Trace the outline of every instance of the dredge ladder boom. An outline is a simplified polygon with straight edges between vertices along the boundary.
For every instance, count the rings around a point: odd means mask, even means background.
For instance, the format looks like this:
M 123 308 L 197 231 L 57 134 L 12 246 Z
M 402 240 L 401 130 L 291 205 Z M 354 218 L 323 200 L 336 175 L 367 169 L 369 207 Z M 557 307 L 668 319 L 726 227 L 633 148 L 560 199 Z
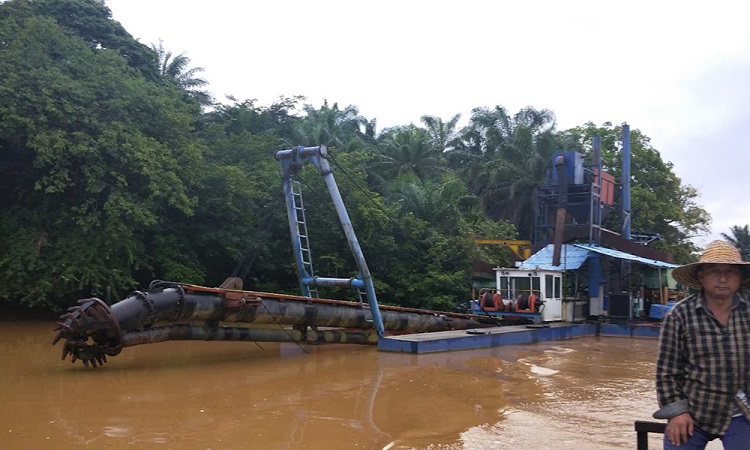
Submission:
M 286 150 L 276 151 L 275 156 L 282 166 L 282 183 L 285 196 L 289 225 L 301 291 L 304 296 L 312 297 L 318 286 L 349 286 L 364 291 L 372 318 L 373 324 L 379 336 L 383 336 L 384 328 L 371 275 L 328 161 L 328 152 L 326 147 L 322 145 L 315 147 L 306 147 L 300 146 Z M 312 266 L 312 261 L 304 209 L 301 192 L 301 187 L 294 177 L 307 160 L 318 168 L 324 179 L 359 272 L 358 278 L 331 278 L 314 276 Z

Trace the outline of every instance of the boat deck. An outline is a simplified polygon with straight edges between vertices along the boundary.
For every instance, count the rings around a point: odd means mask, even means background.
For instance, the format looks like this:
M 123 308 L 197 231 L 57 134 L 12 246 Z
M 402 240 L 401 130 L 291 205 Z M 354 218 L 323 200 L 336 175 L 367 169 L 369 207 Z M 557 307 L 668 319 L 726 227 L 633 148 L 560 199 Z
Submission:
M 508 345 L 526 344 L 545 341 L 568 339 L 580 337 L 599 336 L 642 338 L 659 338 L 659 324 L 639 324 L 583 323 L 579 324 L 559 322 L 541 325 L 536 324 L 435 332 L 383 337 L 378 340 L 378 349 L 382 351 L 418 354 L 462 350 L 486 348 Z

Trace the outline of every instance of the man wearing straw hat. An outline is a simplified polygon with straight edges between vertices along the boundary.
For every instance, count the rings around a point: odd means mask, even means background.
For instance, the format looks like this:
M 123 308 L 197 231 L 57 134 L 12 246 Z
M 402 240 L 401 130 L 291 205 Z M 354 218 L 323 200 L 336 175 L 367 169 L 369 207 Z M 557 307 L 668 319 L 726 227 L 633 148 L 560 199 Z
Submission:
M 656 419 L 668 419 L 664 437 L 664 449 L 702 449 L 713 439 L 720 438 L 725 449 L 750 449 L 750 410 L 745 394 L 749 389 L 750 359 L 750 303 L 744 290 L 750 288 L 750 263 L 742 261 L 737 249 L 725 241 L 713 241 L 706 247 L 698 262 L 676 268 L 672 275 L 681 285 L 701 291 L 679 302 L 665 315 L 661 328 L 656 375 L 656 387 L 660 410 L 653 414 Z

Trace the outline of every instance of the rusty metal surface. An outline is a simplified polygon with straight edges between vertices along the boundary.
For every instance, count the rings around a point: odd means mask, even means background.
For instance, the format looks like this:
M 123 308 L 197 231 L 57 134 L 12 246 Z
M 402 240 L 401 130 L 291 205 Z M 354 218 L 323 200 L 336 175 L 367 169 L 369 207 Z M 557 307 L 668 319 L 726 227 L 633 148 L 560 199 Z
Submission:
M 342 330 L 315 330 L 311 329 L 301 330 L 297 329 L 233 327 L 220 327 L 213 329 L 209 327 L 184 324 L 177 324 L 129 333 L 123 337 L 123 346 L 127 347 L 144 344 L 176 340 L 234 341 L 265 342 L 291 342 L 311 344 L 316 343 L 330 343 L 377 344 L 377 333 L 371 330 L 366 331 Z
M 65 339 L 62 351 L 63 361 L 70 354 L 72 362 L 80 359 L 86 367 L 90 364 L 94 367 L 102 365 L 107 361 L 106 356 L 115 356 L 123 349 L 120 340 L 121 329 L 118 322 L 112 315 L 111 308 L 98 298 L 78 300 L 78 306 L 69 308 L 67 313 L 62 315 L 54 330 L 58 332 L 52 343 L 54 346 L 60 339 Z

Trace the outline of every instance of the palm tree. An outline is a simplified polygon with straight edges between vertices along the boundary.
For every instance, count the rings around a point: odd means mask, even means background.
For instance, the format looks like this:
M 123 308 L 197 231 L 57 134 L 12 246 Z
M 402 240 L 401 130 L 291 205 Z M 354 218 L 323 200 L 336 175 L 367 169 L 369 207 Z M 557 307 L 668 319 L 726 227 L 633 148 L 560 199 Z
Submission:
M 407 180 L 397 183 L 394 187 L 393 199 L 402 207 L 405 212 L 411 213 L 430 224 L 432 227 L 440 229 L 445 233 L 451 233 L 456 230 L 463 214 L 470 210 L 476 198 L 469 193 L 464 183 L 455 176 L 448 175 L 438 182 L 430 182 L 424 183 L 417 179 Z
M 508 143 L 513 132 L 513 126 L 512 119 L 508 114 L 504 107 L 497 106 L 493 109 L 485 108 L 476 108 L 472 111 L 472 115 L 469 126 L 463 132 L 464 148 L 475 154 L 487 155 L 487 157 L 491 157 L 502 150 Z
M 375 172 L 382 177 L 392 180 L 408 174 L 413 174 L 422 181 L 439 178 L 443 164 L 442 153 L 432 146 L 429 134 L 426 130 L 412 125 L 397 127 L 386 130 L 379 138 L 378 147 L 380 151 L 380 160 L 376 165 Z
M 360 115 L 358 109 L 351 105 L 341 109 L 336 102 L 331 107 L 325 100 L 323 105 L 320 109 L 316 109 L 310 105 L 305 105 L 303 109 L 306 115 L 297 122 L 294 128 L 294 139 L 297 141 L 289 144 L 296 145 L 303 143 L 307 145 L 324 145 L 334 147 L 340 150 L 347 151 L 359 146 L 363 141 L 368 140 L 368 133 L 374 133 L 375 122 L 370 123 Z
M 743 227 L 735 225 L 730 228 L 731 235 L 725 233 L 721 233 L 722 237 L 728 242 L 735 246 L 740 252 L 743 261 L 750 261 L 750 229 L 748 225 L 743 226 Z
M 204 79 L 195 76 L 205 70 L 201 67 L 189 68 L 190 58 L 183 53 L 175 56 L 172 52 L 164 49 L 162 40 L 159 40 L 159 45 L 151 44 L 151 48 L 157 55 L 160 74 L 176 82 L 182 89 L 186 91 L 189 97 L 197 101 L 200 105 L 207 106 L 213 104 L 213 99 L 210 92 L 200 89 L 208 85 L 208 82 Z
M 457 114 L 446 123 L 440 118 L 433 116 L 425 115 L 420 118 L 425 125 L 430 136 L 431 143 L 435 150 L 441 153 L 452 150 L 458 144 L 460 137 L 457 125 L 461 115 Z
M 490 217 L 506 219 L 515 224 L 523 238 L 530 238 L 533 232 L 536 209 L 536 188 L 542 185 L 556 147 L 554 135 L 555 119 L 550 110 L 539 110 L 529 107 L 523 109 L 513 116 L 509 116 L 504 108 L 498 106 L 493 109 L 479 108 L 474 110 L 469 126 L 463 132 L 463 144 L 460 153 L 468 156 L 464 175 L 474 194 L 480 197 L 485 210 Z

